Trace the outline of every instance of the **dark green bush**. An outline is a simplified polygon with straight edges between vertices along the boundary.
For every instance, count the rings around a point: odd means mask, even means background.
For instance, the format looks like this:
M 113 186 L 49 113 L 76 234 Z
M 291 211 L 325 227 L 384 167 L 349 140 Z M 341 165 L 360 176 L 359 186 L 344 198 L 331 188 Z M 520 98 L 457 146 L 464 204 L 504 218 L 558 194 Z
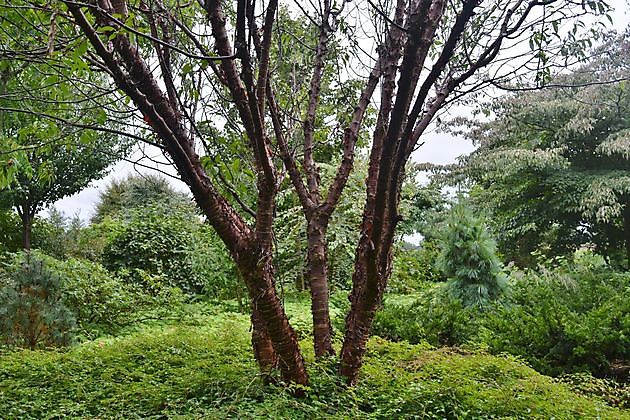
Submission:
M 414 344 L 425 341 L 433 345 L 439 346 L 446 345 L 450 346 L 463 344 L 474 339 L 480 327 L 480 319 L 483 315 L 481 309 L 476 307 L 465 308 L 460 300 L 453 297 L 443 285 L 438 285 L 415 296 L 395 297 L 386 297 L 384 307 L 377 314 L 373 328 L 373 334 L 395 341 L 404 340 Z
M 47 268 L 43 261 L 27 253 L 20 265 L 9 270 L 3 284 L 0 284 L 0 339 L 9 346 L 26 347 L 32 349 L 44 347 L 69 345 L 72 340 L 75 323 L 74 317 L 70 310 L 64 305 L 60 278 Z
M 15 271 L 19 267 L 32 255 L 37 261 L 43 261 L 46 268 L 55 278 L 61 279 L 58 286 L 61 302 L 71 313 L 76 322 L 75 334 L 80 338 L 92 338 L 103 335 L 115 334 L 122 328 L 132 325 L 147 316 L 147 312 L 161 311 L 165 313 L 172 313 L 184 303 L 182 293 L 176 288 L 162 287 L 153 294 L 148 294 L 140 287 L 113 275 L 100 264 L 86 260 L 71 258 L 59 260 L 37 251 L 29 253 L 10 254 L 7 272 Z M 162 283 L 158 280 L 151 280 L 151 275 L 141 272 L 147 282 Z M 0 281 L 8 276 L 0 271 Z
M 104 266 L 121 277 L 144 288 L 148 292 L 156 294 L 164 286 L 177 287 L 189 295 L 204 294 L 217 298 L 229 298 L 238 297 L 238 278 L 233 264 L 225 248 L 211 228 L 203 223 L 195 216 L 175 213 L 167 214 L 163 208 L 153 208 L 135 212 L 130 218 L 120 222 L 109 231 L 109 237 L 103 247 L 102 258 Z
M 497 309 L 496 315 L 487 318 L 484 323 L 491 334 L 487 341 L 492 352 L 506 352 L 521 356 L 540 372 L 555 375 L 566 372 L 589 371 L 597 375 L 607 375 L 611 373 L 611 362 L 618 360 L 627 362 L 630 358 L 630 273 L 618 273 L 605 268 L 594 269 L 565 266 L 552 271 L 543 270 L 541 274 L 531 271 L 522 276 L 515 282 L 510 304 Z
M 55 260 L 49 257 L 48 262 L 50 268 L 64 279 L 62 286 L 63 290 L 63 299 L 67 307 L 73 311 L 76 317 L 79 330 L 83 336 L 90 338 L 104 334 L 111 334 L 121 327 L 129 325 L 137 321 L 137 315 L 140 311 L 148 309 L 158 302 L 152 302 L 152 296 L 145 295 L 138 287 L 129 284 L 115 277 L 99 264 L 90 261 L 71 258 L 65 261 Z
M 556 269 L 513 273 L 511 294 L 501 303 L 483 307 L 464 307 L 461 302 L 439 287 L 423 292 L 414 301 L 398 302 L 394 299 L 386 299 L 384 307 L 377 315 L 373 330 L 375 334 L 394 340 L 406 340 L 414 344 L 425 340 L 435 345 L 470 345 L 481 346 L 496 354 L 507 353 L 521 357 L 539 372 L 554 375 L 570 372 L 586 371 L 598 376 L 614 376 L 621 380 L 627 380 L 627 369 L 619 369 L 616 365 L 628 366 L 630 358 L 630 273 L 613 271 L 604 267 L 570 266 L 566 264 Z

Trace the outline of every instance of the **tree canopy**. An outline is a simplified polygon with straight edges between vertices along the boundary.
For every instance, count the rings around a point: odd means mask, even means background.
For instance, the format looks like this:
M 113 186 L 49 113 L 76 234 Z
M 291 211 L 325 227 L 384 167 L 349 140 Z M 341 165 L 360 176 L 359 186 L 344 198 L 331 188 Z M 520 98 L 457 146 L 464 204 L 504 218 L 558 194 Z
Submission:
M 490 213 L 499 237 L 500 248 L 507 258 L 526 264 L 531 263 L 530 256 L 536 248 L 548 255 L 559 255 L 593 243 L 599 251 L 610 257 L 625 244 L 630 255 L 630 104 L 630 90 L 626 81 L 630 74 L 630 44 L 627 35 L 610 39 L 606 46 L 596 51 L 597 60 L 569 74 L 556 77 L 552 82 L 566 87 L 551 88 L 536 92 L 520 92 L 498 100 L 493 107 L 495 118 L 488 122 L 477 124 L 467 133 L 480 148 L 466 158 L 455 172 L 462 174 L 472 182 L 471 194 L 478 205 Z M 622 80 L 614 83 L 605 83 L 610 80 Z

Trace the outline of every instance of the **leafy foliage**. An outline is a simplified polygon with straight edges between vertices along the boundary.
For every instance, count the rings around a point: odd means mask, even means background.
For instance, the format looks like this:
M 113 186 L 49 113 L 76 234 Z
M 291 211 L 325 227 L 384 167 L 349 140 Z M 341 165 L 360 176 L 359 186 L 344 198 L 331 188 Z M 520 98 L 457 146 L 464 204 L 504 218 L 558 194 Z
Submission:
M 411 248 L 406 248 L 404 243 L 398 246 L 394 254 L 392 274 L 388 284 L 388 290 L 394 293 L 412 293 L 425 289 L 428 283 L 438 282 L 446 280 L 441 270 L 437 267 L 435 263 L 439 255 L 439 249 L 434 241 L 427 240 L 423 240 L 420 245 L 419 249 Z
M 147 175 L 132 175 L 120 181 L 113 180 L 100 195 L 94 211 L 92 222 L 98 223 L 103 221 L 106 217 L 117 218 L 123 218 L 135 210 L 150 207 L 162 207 L 166 213 L 171 212 L 184 212 L 195 213 L 194 206 L 186 194 L 175 191 L 165 178 L 155 175 Z
M 157 207 L 131 213 L 130 218 L 118 226 L 104 247 L 102 258 L 103 264 L 110 270 L 153 293 L 158 293 L 163 286 L 174 286 L 189 294 L 207 293 L 219 297 L 232 297 L 236 290 L 236 279 L 235 270 L 224 247 L 210 228 L 203 225 L 197 217 L 175 212 L 167 216 L 163 208 Z
M 441 286 L 426 290 L 417 296 L 411 295 L 403 299 L 391 297 L 385 303 L 384 309 L 378 314 L 374 327 L 374 333 L 386 338 L 416 343 L 427 341 L 434 345 L 466 345 L 485 348 L 496 354 L 507 353 L 521 357 L 539 372 L 555 375 L 580 371 L 590 372 L 599 376 L 615 376 L 622 381 L 627 379 L 627 362 L 630 358 L 630 316 L 630 276 L 626 273 L 612 271 L 601 263 L 591 265 L 581 259 L 577 265 L 565 261 L 554 270 L 543 268 L 539 271 L 513 272 L 510 277 L 511 291 L 502 304 L 489 305 L 482 311 L 475 307 L 465 307 Z
M 64 304 L 62 300 L 62 291 L 59 278 L 49 270 L 41 260 L 27 254 L 26 258 L 22 264 L 14 270 L 9 271 L 9 279 L 0 287 L 0 338 L 5 344 L 33 349 L 40 347 L 59 346 L 66 346 L 71 342 L 73 330 L 75 326 L 75 319 L 71 312 Z
M 127 336 L 94 341 L 71 349 L 68 353 L 36 352 L 9 353 L 0 356 L 0 374 L 4 389 L 0 396 L 0 411 L 9 417 L 39 418 L 43 416 L 116 417 L 139 417 L 268 418 L 411 418 L 415 416 L 426 418 L 548 418 L 627 418 L 627 413 L 607 406 L 600 400 L 577 395 L 565 386 L 539 374 L 512 357 L 498 357 L 452 349 L 431 350 L 426 347 L 371 339 L 363 375 L 356 389 L 341 386 L 338 377 L 332 373 L 332 360 L 313 364 L 310 373 L 312 380 L 304 398 L 295 398 L 283 387 L 265 386 L 249 353 L 249 320 L 246 315 L 210 312 L 210 315 L 195 319 L 186 325 L 165 325 L 146 328 Z
M 514 260 L 522 266 L 535 266 L 536 262 L 530 255 L 536 248 L 548 255 L 565 255 L 585 244 L 592 243 L 613 262 L 627 256 L 618 253 L 625 246 L 630 253 L 627 231 L 630 227 L 630 163 L 627 146 L 630 123 L 630 92 L 625 81 L 600 84 L 605 80 L 626 80 L 630 70 L 628 66 L 629 40 L 627 34 L 609 39 L 606 45 L 594 53 L 596 60 L 571 74 L 558 76 L 553 83 L 576 87 L 515 94 L 499 99 L 492 109 L 496 118 L 489 122 L 466 121 L 464 133 L 480 147 L 465 160 L 459 173 L 473 182 L 471 195 L 478 206 L 488 212 L 499 237 L 499 248 L 508 260 Z

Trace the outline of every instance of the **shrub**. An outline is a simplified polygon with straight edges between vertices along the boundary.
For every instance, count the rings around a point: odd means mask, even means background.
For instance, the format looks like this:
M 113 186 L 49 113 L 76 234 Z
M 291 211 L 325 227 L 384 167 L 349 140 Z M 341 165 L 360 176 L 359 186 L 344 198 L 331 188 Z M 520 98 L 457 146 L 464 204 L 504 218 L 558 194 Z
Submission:
M 229 298 L 236 297 L 238 291 L 236 270 L 225 248 L 211 228 L 205 225 L 195 216 L 192 219 L 184 214 L 165 214 L 162 208 L 151 208 L 143 211 L 136 211 L 134 215 L 112 230 L 109 238 L 103 249 L 102 261 L 106 268 L 131 282 L 146 288 L 147 292 L 155 293 L 164 286 L 177 287 L 189 295 L 205 293 L 214 297 Z
M 407 296 L 403 298 L 386 298 L 383 309 L 377 313 L 373 329 L 374 334 L 395 341 L 404 340 L 413 344 L 425 341 L 433 345 L 440 346 L 446 345 L 450 346 L 464 344 L 474 339 L 480 327 L 481 310 L 477 307 L 464 307 L 461 301 L 453 297 L 443 285 L 438 285 L 416 296 Z
M 153 211 L 137 212 L 112 240 L 104 247 L 103 258 L 103 263 L 110 271 L 119 272 L 127 279 L 146 288 L 147 291 L 154 292 L 162 286 L 147 284 L 146 278 L 139 274 L 138 269 L 158 278 L 163 278 L 168 285 L 177 286 L 187 293 L 200 293 L 203 289 L 204 281 L 193 269 L 192 264 L 188 256 L 192 246 L 193 238 L 189 223 L 180 217 L 170 217 Z
M 403 246 L 398 246 L 394 255 L 392 274 L 388 284 L 388 290 L 394 293 L 411 293 L 420 291 L 424 289 L 430 284 L 436 282 L 444 281 L 445 277 L 435 264 L 439 253 L 439 249 L 434 241 L 423 241 L 419 249 L 407 248 Z
M 50 269 L 63 278 L 63 301 L 75 314 L 79 330 L 82 335 L 89 338 L 114 332 L 119 328 L 130 324 L 136 321 L 136 313 L 150 306 L 149 297 L 144 295 L 139 288 L 130 285 L 115 277 L 99 264 L 90 261 L 71 258 L 65 261 L 60 261 L 49 257 L 48 262 Z
M 611 375 L 611 363 L 616 360 L 628 361 L 630 357 L 630 273 L 619 273 L 603 268 L 573 267 L 566 264 L 554 270 L 529 271 L 519 277 L 514 283 L 510 304 L 498 309 L 497 313 L 485 321 L 486 326 L 492 333 L 488 341 L 491 352 L 508 352 L 522 357 L 543 373 L 555 375 L 566 372 L 589 371 L 597 375 Z
M 590 372 L 597 376 L 612 376 L 622 381 L 627 380 L 630 355 L 630 273 L 615 272 L 602 266 L 573 266 L 566 263 L 557 269 L 512 273 L 511 293 L 502 302 L 491 305 L 466 307 L 443 288 L 439 286 L 421 293 L 417 297 L 395 298 L 387 297 L 383 309 L 377 314 L 373 330 L 375 334 L 394 340 L 404 340 L 414 343 L 427 341 L 434 345 L 464 345 L 481 346 L 496 354 L 507 353 L 521 357 L 539 372 L 555 375 L 571 372 Z
M 43 261 L 45 268 L 55 277 L 61 279 L 58 286 L 61 302 L 72 314 L 76 322 L 75 334 L 81 338 L 93 338 L 97 336 L 117 333 L 121 328 L 134 324 L 151 312 L 173 313 L 182 305 L 183 298 L 179 289 L 161 286 L 155 290 L 153 295 L 148 294 L 140 287 L 113 275 L 100 264 L 86 260 L 71 258 L 64 260 L 59 260 L 37 251 L 32 251 L 28 254 L 23 253 L 11 254 L 8 264 L 10 273 L 20 267 L 32 256 L 38 261 Z M 143 272 L 139 274 L 150 280 L 150 275 Z M 161 284 L 162 281 L 146 280 Z M 0 281 L 4 278 L 0 270 Z
M 45 265 L 43 261 L 26 253 L 26 257 L 21 265 L 14 270 L 9 272 L 10 278 L 0 289 L 0 335 L 5 344 L 33 349 L 40 347 L 59 346 L 66 346 L 71 342 L 75 321 L 74 317 L 68 308 L 63 303 L 59 277 L 53 274 Z
M 441 250 L 437 263 L 448 279 L 451 292 L 454 296 L 461 300 L 464 306 L 485 306 L 499 297 L 506 287 L 506 278 L 502 271 L 502 266 L 496 254 L 496 244 L 481 221 L 473 216 L 470 210 L 462 205 L 457 205 L 452 210 L 441 243 Z

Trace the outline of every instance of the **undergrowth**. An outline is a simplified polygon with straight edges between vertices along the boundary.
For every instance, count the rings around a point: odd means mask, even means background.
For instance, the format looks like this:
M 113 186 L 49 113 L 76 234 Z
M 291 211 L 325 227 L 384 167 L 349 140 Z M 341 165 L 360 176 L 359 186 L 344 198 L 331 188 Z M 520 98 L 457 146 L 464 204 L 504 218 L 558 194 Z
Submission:
M 337 361 L 332 358 L 314 364 L 309 340 L 303 340 L 302 345 L 309 360 L 311 383 L 304 398 L 294 398 L 290 391 L 280 386 L 264 386 L 251 355 L 248 315 L 231 312 L 218 312 L 210 310 L 203 315 L 170 325 L 149 325 L 119 337 L 98 339 L 75 347 L 66 352 L 23 350 L 0 355 L 0 411 L 2 418 L 39 419 L 68 417 L 109 418 L 372 418 L 630 418 L 629 413 L 606 406 L 603 401 L 574 394 L 566 385 L 537 373 L 513 357 L 499 357 L 449 348 L 436 350 L 421 344 L 394 343 L 379 339 L 371 340 L 359 384 L 356 388 L 346 388 L 335 372 Z

